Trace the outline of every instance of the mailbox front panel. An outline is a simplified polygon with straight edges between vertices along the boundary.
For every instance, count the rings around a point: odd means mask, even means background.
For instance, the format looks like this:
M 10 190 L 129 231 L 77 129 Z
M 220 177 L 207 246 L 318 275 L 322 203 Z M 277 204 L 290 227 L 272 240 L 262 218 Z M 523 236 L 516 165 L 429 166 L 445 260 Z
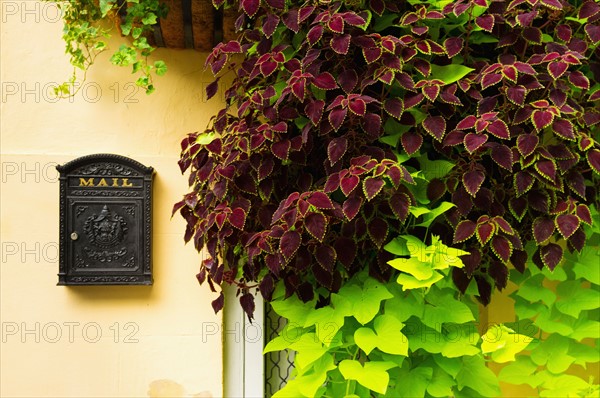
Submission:
M 153 169 L 144 166 L 130 159 L 115 155 L 90 155 L 57 167 L 61 173 L 61 223 L 59 285 L 112 284 L 152 284 L 151 263 L 151 188 Z

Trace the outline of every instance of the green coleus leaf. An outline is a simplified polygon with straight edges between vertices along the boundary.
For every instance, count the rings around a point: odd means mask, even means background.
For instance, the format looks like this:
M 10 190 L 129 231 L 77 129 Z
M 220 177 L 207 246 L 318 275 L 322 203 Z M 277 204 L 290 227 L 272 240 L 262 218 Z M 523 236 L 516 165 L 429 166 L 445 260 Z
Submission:
M 376 317 L 374 321 L 373 329 L 366 327 L 358 328 L 354 334 L 354 339 L 357 344 L 368 356 L 375 347 L 381 351 L 390 354 L 408 356 L 408 339 L 401 331 L 404 325 L 394 317 L 390 315 L 383 314 Z
M 436 79 L 441 80 L 447 85 L 455 82 L 461 79 L 469 73 L 475 69 L 467 67 L 463 65 L 456 64 L 452 64 L 443 66 L 432 64 L 431 69 L 430 79 Z
M 503 325 L 497 325 L 494 327 L 489 328 L 485 335 L 483 337 L 483 342 L 481 345 L 482 352 L 485 354 L 491 354 L 492 359 L 496 362 L 501 363 L 510 362 L 515 360 L 515 355 L 525 349 L 532 340 L 530 337 L 516 333 L 511 329 Z
M 348 284 L 341 288 L 338 295 L 348 300 L 352 305 L 352 315 L 363 325 L 371 321 L 379 311 L 381 301 L 394 297 L 384 285 L 372 278 L 367 278 L 362 288 L 353 284 Z
M 339 365 L 339 369 L 342 375 L 347 379 L 354 380 L 373 391 L 377 392 L 381 394 L 385 394 L 389 383 L 389 375 L 387 370 L 398 366 L 392 362 L 386 361 L 374 361 L 366 362 L 363 366 L 358 360 L 342 360 Z
M 455 358 L 480 354 L 481 350 L 476 345 L 480 338 L 474 326 L 470 325 L 446 325 L 443 329 L 443 333 L 436 329 L 433 329 L 425 326 L 421 328 L 415 333 L 406 332 L 409 340 L 409 347 L 413 352 L 419 349 L 422 349 L 430 353 L 438 353 L 447 358 Z
M 291 323 L 298 325 L 304 325 L 309 314 L 314 311 L 314 301 L 304 303 L 295 295 L 285 299 L 272 301 L 271 305 L 274 311 L 279 315 L 287 319 Z
M 456 206 L 455 204 L 448 202 L 442 202 L 439 206 L 434 209 L 432 209 L 428 212 L 423 215 L 423 221 L 415 226 L 429 227 L 438 216 L 439 216 Z

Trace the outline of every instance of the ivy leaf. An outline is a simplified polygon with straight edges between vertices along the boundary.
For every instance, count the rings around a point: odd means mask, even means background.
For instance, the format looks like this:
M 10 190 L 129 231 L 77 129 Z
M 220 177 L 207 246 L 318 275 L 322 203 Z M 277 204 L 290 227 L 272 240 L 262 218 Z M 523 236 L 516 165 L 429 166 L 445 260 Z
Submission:
M 406 336 L 400 332 L 404 325 L 393 316 L 384 314 L 376 317 L 374 323 L 374 330 L 367 327 L 363 327 L 356 330 L 354 334 L 354 339 L 357 344 L 368 356 L 375 347 L 381 351 L 390 354 L 397 355 L 408 356 L 408 341 Z
M 373 391 L 377 392 L 381 394 L 385 394 L 389 383 L 389 375 L 387 370 L 398 366 L 392 362 L 386 361 L 370 361 L 365 363 L 364 366 L 357 360 L 349 360 L 347 359 L 340 362 L 339 367 L 340 372 L 344 377 L 346 379 L 355 380 L 362 385 Z

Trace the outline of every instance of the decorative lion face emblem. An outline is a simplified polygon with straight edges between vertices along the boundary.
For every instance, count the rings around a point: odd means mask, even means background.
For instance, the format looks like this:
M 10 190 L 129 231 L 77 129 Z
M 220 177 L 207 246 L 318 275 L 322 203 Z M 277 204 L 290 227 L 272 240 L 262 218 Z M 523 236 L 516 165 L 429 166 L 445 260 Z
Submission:
M 118 244 L 123 241 L 127 228 L 126 223 L 122 217 L 111 212 L 105 204 L 99 215 L 93 215 L 87 218 L 84 225 L 84 231 L 89 239 L 90 243 L 101 248 L 109 248 Z

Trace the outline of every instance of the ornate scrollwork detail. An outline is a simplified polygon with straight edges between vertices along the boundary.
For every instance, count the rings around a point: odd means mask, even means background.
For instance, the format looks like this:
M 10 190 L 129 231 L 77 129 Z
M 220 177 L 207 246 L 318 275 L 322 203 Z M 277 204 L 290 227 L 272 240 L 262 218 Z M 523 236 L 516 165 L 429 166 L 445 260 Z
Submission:
M 110 263 L 118 260 L 124 257 L 127 253 L 127 248 L 123 247 L 118 250 L 108 251 L 110 250 L 95 250 L 88 247 L 84 247 L 83 249 L 88 257 L 89 258 L 98 261 L 102 263 Z
M 91 244 L 104 249 L 113 247 L 122 242 L 127 231 L 127 224 L 122 216 L 119 215 L 110 211 L 105 204 L 99 215 L 94 214 L 86 219 L 84 226 L 84 230 Z
M 84 175 L 89 175 L 110 176 L 114 175 L 125 176 L 138 176 L 141 174 L 132 168 L 127 166 L 114 163 L 96 163 L 84 166 L 76 170 L 75 172 Z

